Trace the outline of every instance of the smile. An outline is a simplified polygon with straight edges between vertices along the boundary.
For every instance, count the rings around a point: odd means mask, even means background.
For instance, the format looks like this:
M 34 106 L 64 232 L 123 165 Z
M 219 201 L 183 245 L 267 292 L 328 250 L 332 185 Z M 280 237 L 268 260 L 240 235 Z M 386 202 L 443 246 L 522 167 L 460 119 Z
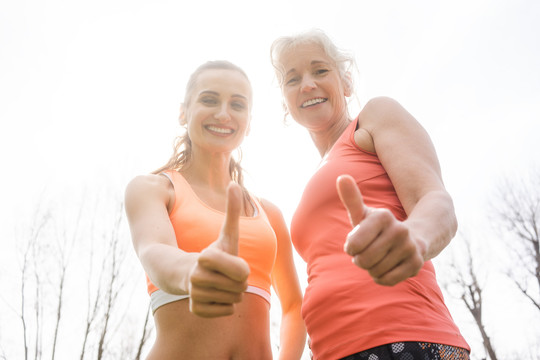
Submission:
M 300 106 L 303 108 L 304 108 L 318 104 L 328 101 L 327 100 L 326 98 L 315 98 L 306 101 Z
M 222 134 L 231 134 L 235 131 L 234 130 L 230 128 L 226 128 L 209 125 L 205 127 L 206 129 L 211 131 L 214 132 Z

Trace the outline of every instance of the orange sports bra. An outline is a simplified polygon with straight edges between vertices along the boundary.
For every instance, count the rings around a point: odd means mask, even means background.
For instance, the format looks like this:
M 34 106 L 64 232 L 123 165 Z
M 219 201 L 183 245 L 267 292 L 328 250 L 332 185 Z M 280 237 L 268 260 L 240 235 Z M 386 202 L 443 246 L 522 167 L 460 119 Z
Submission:
M 191 187 L 181 174 L 174 170 L 170 170 L 163 173 L 172 183 L 175 193 L 175 204 L 169 216 L 175 232 L 178 248 L 188 252 L 200 252 L 212 243 L 217 240 L 223 224 L 225 214 L 210 207 L 200 200 Z M 248 278 L 248 292 L 254 293 L 261 296 L 270 302 L 271 272 L 275 261 L 277 244 L 276 236 L 260 203 L 253 195 L 251 198 L 257 210 L 256 215 L 252 217 L 240 217 L 239 256 L 246 260 L 250 268 L 250 274 Z M 151 296 L 152 307 L 153 311 L 166 303 L 187 298 L 189 295 L 172 295 L 159 290 L 146 276 L 148 292 Z

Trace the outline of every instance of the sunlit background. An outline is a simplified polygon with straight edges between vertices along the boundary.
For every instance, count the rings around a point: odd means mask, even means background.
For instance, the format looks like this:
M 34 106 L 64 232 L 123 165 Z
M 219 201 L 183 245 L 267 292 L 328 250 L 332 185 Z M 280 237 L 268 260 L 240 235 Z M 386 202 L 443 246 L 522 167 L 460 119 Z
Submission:
M 317 165 L 320 158 L 307 134 L 282 113 L 280 94 L 269 60 L 269 48 L 274 38 L 315 27 L 323 29 L 342 47 L 355 53 L 358 62 L 357 97 L 351 100 L 352 116 L 371 97 L 383 95 L 395 98 L 418 119 L 431 135 L 441 162 L 445 182 L 455 202 L 460 225 L 482 240 L 481 251 L 492 252 L 494 261 L 502 254 L 494 249 L 486 206 L 500 177 L 524 173 L 538 164 L 540 119 L 540 2 L 531 0 L 407 1 L 317 1 L 124 1 L 0 0 L 0 245 L 0 281 L 3 291 L 0 308 L 0 359 L 22 359 L 21 324 L 17 317 L 21 230 L 41 201 L 76 210 L 83 193 L 121 198 L 126 183 L 136 175 L 150 172 L 164 163 L 170 155 L 172 140 L 180 130 L 176 119 L 187 77 L 201 62 L 225 58 L 246 69 L 254 89 L 252 132 L 243 144 L 243 165 L 247 172 L 247 185 L 253 192 L 277 204 L 289 222 L 307 179 Z M 504 354 L 525 347 L 538 338 L 537 311 L 511 296 L 503 279 L 499 291 L 495 291 L 488 321 L 492 339 Z M 451 312 L 472 347 L 475 360 L 485 357 L 481 338 L 471 318 L 456 299 L 447 299 Z M 305 287 L 305 264 L 297 257 L 299 276 Z M 142 275 L 141 284 L 134 294 L 147 302 Z

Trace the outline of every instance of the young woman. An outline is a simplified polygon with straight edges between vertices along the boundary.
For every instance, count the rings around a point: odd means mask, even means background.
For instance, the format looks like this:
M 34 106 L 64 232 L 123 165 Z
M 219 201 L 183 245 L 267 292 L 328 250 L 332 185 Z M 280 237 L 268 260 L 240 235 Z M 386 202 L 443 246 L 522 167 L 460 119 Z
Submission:
M 249 193 L 242 185 L 242 170 L 232 155 L 249 132 L 252 91 L 248 78 L 242 70 L 229 62 L 219 61 L 202 64 L 192 75 L 186 87 L 185 100 L 181 109 L 180 122 L 186 129 L 185 134 L 177 140 L 174 153 L 168 163 L 153 174 L 135 177 L 127 186 L 125 202 L 134 248 L 146 272 L 156 328 L 156 340 L 147 359 L 272 359 L 269 329 L 270 285 L 274 286 L 282 307 L 280 359 L 300 359 L 305 343 L 305 329 L 300 312 L 302 296 L 293 261 L 289 233 L 281 214 L 276 206 Z
M 301 200 L 291 222 L 291 236 L 295 247 L 307 263 L 308 281 L 302 312 L 305 320 L 314 359 L 468 359 L 469 347 L 454 323 L 443 299 L 431 261 L 450 241 L 456 232 L 457 224 L 452 201 L 443 184 L 439 163 L 429 136 L 417 121 L 393 99 L 377 97 L 366 104 L 356 118 L 349 116 L 346 99 L 353 93 L 349 67 L 355 60 L 336 47 L 323 32 L 315 30 L 296 36 L 278 38 L 271 47 L 272 62 L 281 86 L 284 103 L 289 114 L 308 131 L 322 158 L 320 166 L 306 186 Z

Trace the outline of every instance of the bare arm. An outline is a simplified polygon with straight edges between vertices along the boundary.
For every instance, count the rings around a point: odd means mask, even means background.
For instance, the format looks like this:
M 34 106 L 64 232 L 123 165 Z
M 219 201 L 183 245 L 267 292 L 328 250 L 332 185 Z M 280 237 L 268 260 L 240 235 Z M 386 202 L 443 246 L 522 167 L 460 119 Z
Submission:
M 187 294 L 189 290 L 189 272 L 197 261 L 198 253 L 186 253 L 178 248 L 173 228 L 170 222 L 167 208 L 171 196 L 172 186 L 166 177 L 155 175 L 138 176 L 127 185 L 125 196 L 126 212 L 131 232 L 134 249 L 151 281 L 159 288 L 171 294 Z
M 429 136 L 423 127 L 396 101 L 386 98 L 379 98 L 374 104 L 371 119 L 371 131 L 376 151 L 392 182 L 408 216 L 406 222 L 413 230 L 418 239 L 424 242 L 426 247 L 423 252 L 424 260 L 428 260 L 439 254 L 448 244 L 455 234 L 457 225 L 452 199 L 446 190 L 443 183 L 440 166 L 435 149 Z
M 306 338 L 306 329 L 301 315 L 302 295 L 293 258 L 292 246 L 289 232 L 282 215 L 279 209 L 273 204 L 265 200 L 263 206 L 273 228 L 277 238 L 277 253 L 276 260 L 272 274 L 272 284 L 280 300 L 282 312 L 280 335 L 280 348 L 279 359 L 283 360 L 296 359 L 300 359 L 304 350 Z
M 452 201 L 443 184 L 440 167 L 433 144 L 425 130 L 404 108 L 392 99 L 378 98 L 369 102 L 362 111 L 360 119 L 361 130 L 370 135 L 373 147 L 392 182 L 399 198 L 408 216 L 407 221 L 399 222 L 388 210 L 370 209 L 364 206 L 362 200 L 355 199 L 355 190 L 342 179 L 342 184 L 338 183 L 338 188 L 356 226 L 361 222 L 363 226 L 354 228 L 347 241 L 346 251 L 353 256 L 357 265 L 368 270 L 377 282 L 384 285 L 393 285 L 417 274 L 424 262 L 436 256 L 447 246 L 457 230 L 457 222 Z
M 245 261 L 237 256 L 238 230 L 238 220 L 241 206 L 240 189 L 232 186 L 228 190 L 228 204 L 225 222 L 218 239 L 200 253 L 187 253 L 178 248 L 174 231 L 167 210 L 170 199 L 174 199 L 174 192 L 168 179 L 162 176 L 150 175 L 138 177 L 131 181 L 126 190 L 126 211 L 131 231 L 134 248 L 147 274 L 153 283 L 164 291 L 173 294 L 190 294 L 190 310 L 197 315 L 207 317 L 230 315 L 233 311 L 233 304 L 241 301 L 243 293 L 247 287 L 247 278 L 249 274 L 249 267 Z

